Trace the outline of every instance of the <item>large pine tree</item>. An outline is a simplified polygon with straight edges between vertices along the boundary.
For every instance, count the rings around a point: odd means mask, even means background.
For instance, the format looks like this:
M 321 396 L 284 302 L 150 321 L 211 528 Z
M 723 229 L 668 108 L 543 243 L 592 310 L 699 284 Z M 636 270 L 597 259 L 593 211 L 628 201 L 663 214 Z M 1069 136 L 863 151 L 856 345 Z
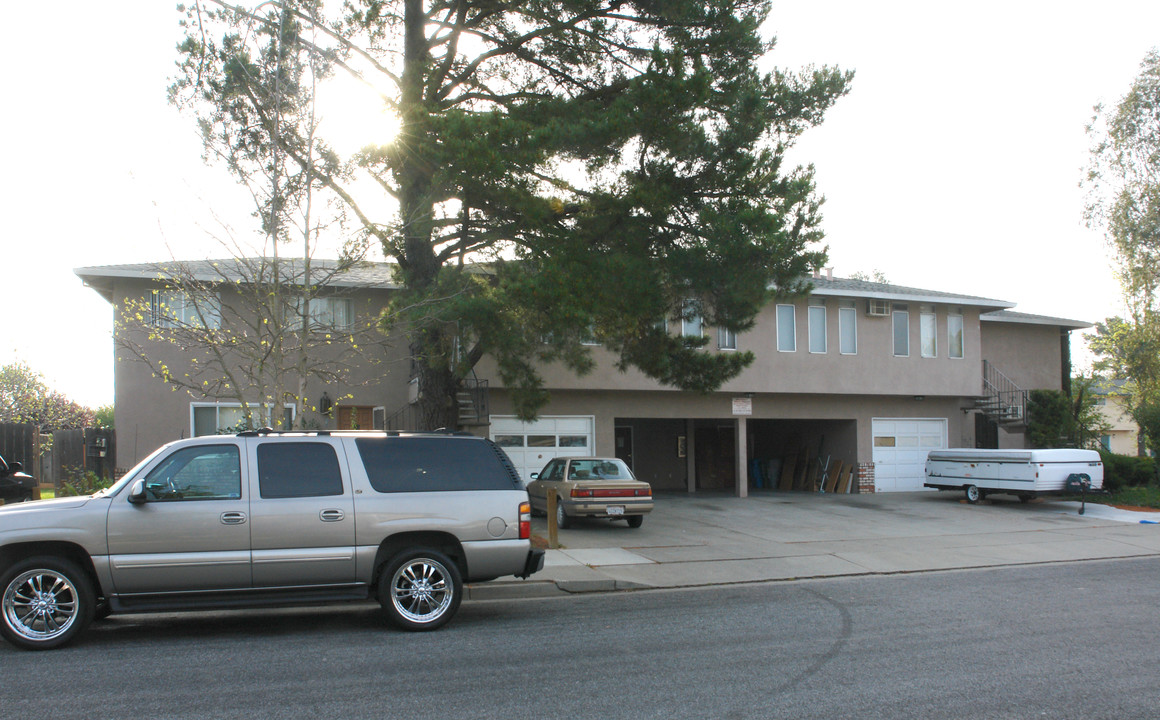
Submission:
M 409 335 L 420 378 L 425 425 L 455 426 L 455 392 L 484 354 L 493 357 L 522 417 L 531 417 L 548 400 L 536 368 L 560 361 L 579 373 L 592 367 L 586 341 L 596 340 L 627 366 L 677 388 L 707 391 L 718 387 L 752 361 L 751 353 L 706 354 L 700 341 L 666 332 L 662 320 L 697 315 L 713 326 L 745 331 L 773 295 L 798 293 L 807 270 L 823 263 L 818 199 L 810 169 L 785 167 L 785 151 L 848 87 L 851 74 L 830 68 L 764 72 L 758 66 L 774 45 L 761 34 L 771 3 L 760 0 L 351 0 L 331 17 L 311 0 L 265 3 L 258 12 L 211 1 L 187 9 L 189 31 L 173 96 L 198 114 L 208 143 L 261 164 L 269 143 L 253 140 L 256 128 L 337 194 L 398 267 L 400 284 L 383 324 Z M 402 128 L 390 145 L 365 148 L 344 171 L 330 163 L 310 162 L 302 124 L 293 122 L 293 110 L 314 87 L 301 76 L 307 66 L 354 74 L 378 90 Z M 282 63 L 292 76 L 261 82 L 265 92 L 239 90 L 236 67 L 257 67 L 246 42 L 264 35 L 268 47 L 317 54 L 325 63 Z M 374 216 L 350 179 L 369 173 L 397 211 L 393 217 Z

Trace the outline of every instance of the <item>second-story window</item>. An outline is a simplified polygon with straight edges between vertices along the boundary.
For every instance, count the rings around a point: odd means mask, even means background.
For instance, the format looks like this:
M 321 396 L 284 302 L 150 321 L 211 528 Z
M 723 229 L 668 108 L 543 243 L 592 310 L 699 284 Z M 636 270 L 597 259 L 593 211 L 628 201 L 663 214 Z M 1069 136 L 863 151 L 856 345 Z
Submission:
M 826 307 L 811 305 L 808 309 L 809 343 L 809 352 L 816 354 L 823 354 L 827 352 L 827 322 Z
M 937 357 L 937 341 L 936 337 L 937 327 L 937 321 L 935 313 L 931 310 L 925 310 L 920 313 L 920 352 L 922 357 L 927 358 L 933 358 Z
M 795 305 L 780 305 L 776 306 L 777 329 L 777 350 L 783 352 L 796 352 L 796 346 Z
M 703 336 L 703 319 L 698 315 L 682 318 L 682 335 L 688 337 L 696 337 L 698 338 Z
M 331 330 L 348 331 L 352 329 L 354 324 L 353 302 L 350 298 L 331 296 L 311 298 L 309 302 L 309 315 L 311 327 L 317 330 Z M 298 311 L 302 312 L 302 301 L 301 296 L 298 301 Z
M 947 319 L 948 329 L 948 356 L 953 359 L 962 359 L 964 356 L 964 329 L 963 316 L 960 314 L 950 314 Z
M 154 327 L 184 329 L 219 329 L 221 325 L 221 305 L 220 296 L 214 292 L 188 293 L 184 290 L 172 289 L 153 290 L 150 296 L 150 322 Z
M 723 327 L 718 328 L 718 348 L 721 350 L 737 350 L 737 337 L 736 333 Z
M 905 305 L 895 305 L 895 309 L 892 313 L 893 333 L 893 354 L 898 357 L 906 357 L 910 355 L 909 346 L 909 313 Z
M 839 309 L 839 331 L 840 353 L 846 355 L 852 355 L 857 354 L 857 310 L 853 307 L 843 307 Z

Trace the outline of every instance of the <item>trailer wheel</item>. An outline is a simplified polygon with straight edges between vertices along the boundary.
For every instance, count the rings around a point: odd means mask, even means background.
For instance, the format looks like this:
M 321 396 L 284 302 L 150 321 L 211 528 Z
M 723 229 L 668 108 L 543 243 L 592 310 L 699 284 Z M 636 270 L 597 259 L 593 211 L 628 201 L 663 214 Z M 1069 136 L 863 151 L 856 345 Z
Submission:
M 983 498 L 983 492 L 974 484 L 965 486 L 965 496 L 968 503 L 975 504 Z

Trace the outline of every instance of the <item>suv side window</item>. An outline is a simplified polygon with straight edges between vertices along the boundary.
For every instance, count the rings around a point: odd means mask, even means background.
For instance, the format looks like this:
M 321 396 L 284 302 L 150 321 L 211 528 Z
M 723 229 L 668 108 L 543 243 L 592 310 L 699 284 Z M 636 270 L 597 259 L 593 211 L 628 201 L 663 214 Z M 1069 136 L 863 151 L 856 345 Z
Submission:
M 149 501 L 207 500 L 237 499 L 241 497 L 240 455 L 236 445 L 215 444 L 211 445 L 187 447 L 176 451 L 166 458 L 146 476 L 144 484 Z
M 379 493 L 484 490 L 508 490 L 523 488 L 505 453 L 487 439 L 461 437 L 395 437 L 391 438 L 358 438 L 356 444 L 372 487 Z
M 333 447 L 327 443 L 307 442 L 290 443 L 263 443 L 257 447 L 257 457 L 260 497 L 265 498 L 294 498 L 342 495 L 344 491 L 338 459 Z

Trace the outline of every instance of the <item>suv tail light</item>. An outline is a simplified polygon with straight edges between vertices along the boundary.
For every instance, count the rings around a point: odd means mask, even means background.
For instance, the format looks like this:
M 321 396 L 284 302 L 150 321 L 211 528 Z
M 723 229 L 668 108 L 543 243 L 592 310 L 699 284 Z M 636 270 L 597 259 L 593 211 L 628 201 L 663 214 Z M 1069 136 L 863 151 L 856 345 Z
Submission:
M 529 502 L 522 502 L 519 507 L 519 539 L 530 539 L 531 533 L 531 507 Z

